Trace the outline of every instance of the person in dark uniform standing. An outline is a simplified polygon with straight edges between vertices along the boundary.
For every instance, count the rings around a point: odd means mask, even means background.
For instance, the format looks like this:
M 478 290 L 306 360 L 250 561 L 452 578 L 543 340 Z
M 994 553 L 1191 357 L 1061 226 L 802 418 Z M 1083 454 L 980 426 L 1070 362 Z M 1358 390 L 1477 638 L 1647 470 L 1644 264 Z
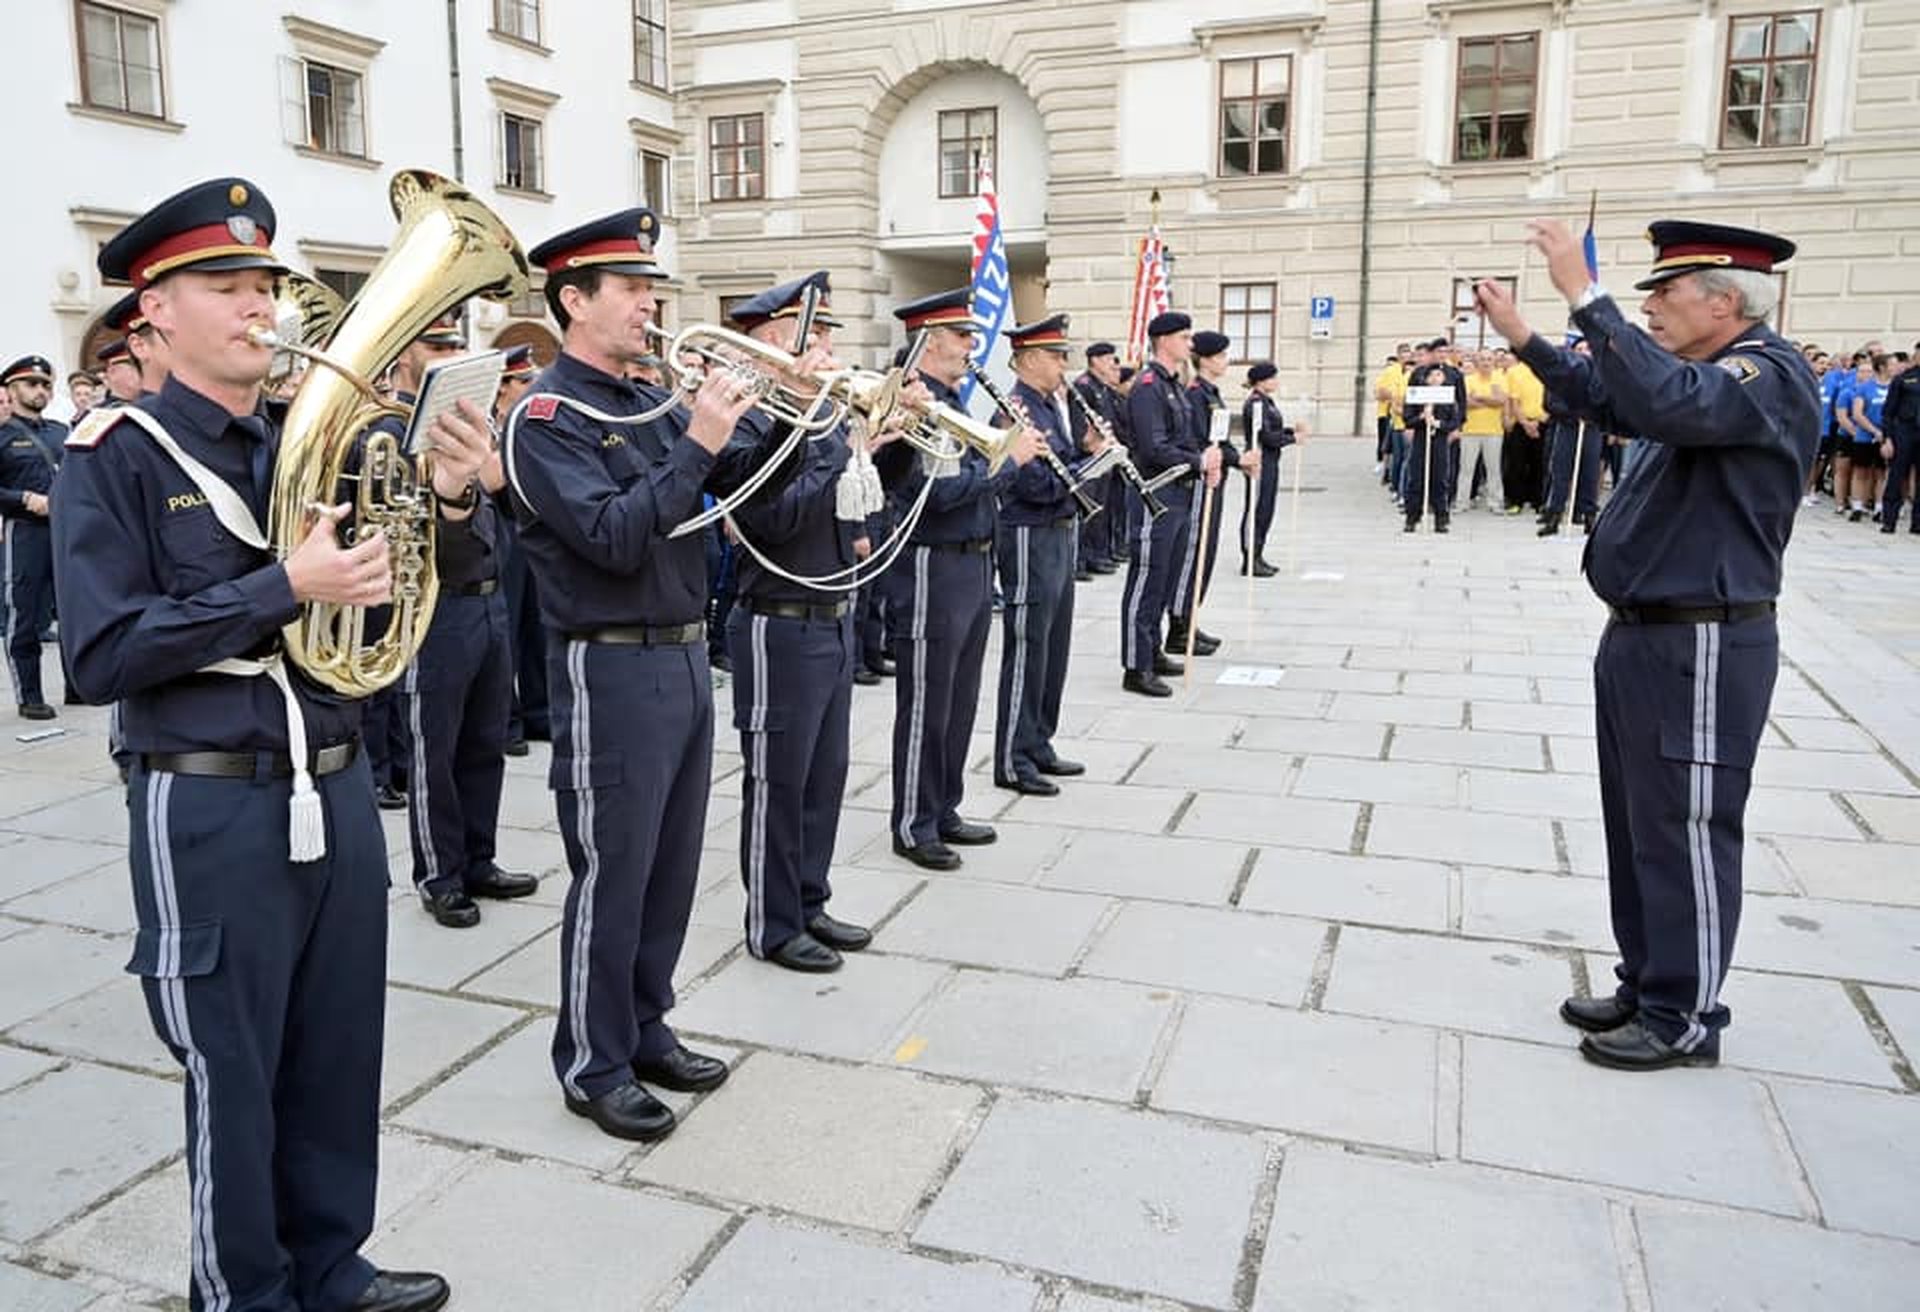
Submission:
M 1579 238 L 1557 222 L 1533 221 L 1528 233 L 1593 350 L 1587 360 L 1532 333 L 1502 285 L 1484 280 L 1475 289 L 1483 311 L 1547 385 L 1609 432 L 1635 433 L 1643 448 L 1594 526 L 1582 563 L 1590 584 L 1613 613 L 1595 657 L 1597 741 L 1619 983 L 1608 997 L 1567 999 L 1560 1014 L 1585 1033 L 1580 1051 L 1595 1063 L 1632 1070 L 1716 1063 L 1729 1013 L 1719 998 L 1740 922 L 1743 814 L 1778 667 L 1777 603 L 1784 553 L 1819 441 L 1819 389 L 1802 355 L 1765 323 L 1778 299 L 1773 269 L 1793 255 L 1794 243 L 1773 234 L 1698 222 L 1657 221 L 1647 234 L 1657 250 L 1642 305 L 1648 331 L 1630 325 L 1613 299 L 1589 276 Z
M 1130 485 L 1116 472 L 1105 475 L 1104 513 L 1082 524 L 1083 563 L 1095 574 L 1115 574 L 1130 550 L 1129 515 Z M 1121 368 L 1116 347 L 1111 342 L 1096 342 L 1086 349 L 1087 368 L 1072 384 L 1081 400 L 1105 421 L 1112 433 L 1124 446 L 1127 442 L 1126 398 L 1120 390 Z
M 1048 776 L 1069 777 L 1085 774 L 1084 764 L 1061 758 L 1054 749 L 1069 656 L 1074 605 L 1075 557 L 1081 523 L 1069 487 L 1046 460 L 1026 463 L 999 496 L 998 572 L 1003 591 L 1001 664 L 995 726 L 994 779 L 997 786 L 1030 795 L 1054 796 L 1061 790 Z M 1009 338 L 1015 382 L 1009 397 L 1069 471 L 1083 456 L 1088 425 L 1072 412 L 1063 391 L 1066 374 L 1068 316 L 1062 314 L 1010 329 Z
M 546 270 L 545 299 L 563 334 L 563 350 L 506 422 L 502 450 L 547 630 L 554 738 L 551 780 L 571 877 L 561 929 L 561 1001 L 552 1052 L 567 1107 L 615 1137 L 652 1141 L 672 1131 L 675 1116 L 639 1082 L 679 1091 L 706 1091 L 725 1081 L 726 1064 L 682 1047 L 664 1018 L 675 1002 L 671 980 L 692 909 L 710 785 L 713 709 L 704 628 L 706 564 L 700 536 L 668 537 L 673 527 L 699 512 L 703 490 L 729 491 L 750 473 L 760 453 L 728 443 L 753 400 L 750 387 L 727 371 L 712 371 L 695 395 L 644 424 L 622 419 L 661 408 L 668 394 L 623 378 L 626 367 L 648 352 L 656 283 L 667 276 L 651 254 L 659 222 L 651 210 L 635 207 L 563 232 L 529 252 Z
M 1242 406 L 1242 429 L 1248 450 L 1259 450 L 1261 457 L 1257 472 L 1246 474 L 1247 495 L 1243 503 L 1240 529 L 1241 575 L 1248 573 L 1247 548 L 1250 540 L 1252 549 L 1251 570 L 1256 577 L 1271 577 L 1279 571 L 1264 558 L 1264 550 L 1275 514 L 1281 452 L 1306 436 L 1305 424 L 1287 425 L 1276 402 L 1279 385 L 1277 367 L 1270 361 L 1259 361 L 1248 368 L 1248 395 Z M 1249 536 L 1248 515 L 1251 506 L 1253 519 Z
M 1602 433 L 1573 411 L 1566 400 L 1550 389 L 1545 391 L 1545 439 L 1548 449 L 1548 495 L 1540 517 L 1539 536 L 1556 536 L 1571 499 L 1574 518 L 1590 533 L 1598 508 L 1598 489 L 1605 439 Z M 1590 358 L 1590 349 L 1582 336 L 1572 333 L 1569 348 L 1583 357 Z
M 140 977 L 154 1029 L 183 1067 L 192 1248 L 190 1306 L 424 1312 L 444 1305 L 449 1289 L 437 1274 L 378 1272 L 360 1253 L 374 1223 L 388 896 L 387 851 L 358 737 L 361 704 L 321 690 L 284 662 L 279 631 L 310 601 L 372 607 L 391 598 L 389 547 L 378 534 L 347 548 L 336 537 L 343 506 L 319 513 L 298 547 L 277 561 L 264 538 L 279 434 L 260 398 L 272 354 L 245 334 L 273 326 L 275 277 L 284 267 L 270 249 L 275 212 L 252 183 L 232 177 L 194 186 L 156 206 L 101 248 L 102 276 L 135 284 L 142 312 L 170 344 L 172 375 L 155 398 L 100 412 L 70 438 L 52 522 L 63 649 L 78 686 L 91 702 L 120 701 L 127 751 L 131 876 L 138 926 L 128 969 Z M 487 451 L 483 416 L 472 410 L 437 425 L 433 485 L 443 495 L 466 487 Z
M 501 485 L 497 454 L 491 454 L 469 496 L 439 503 L 439 523 L 435 526 L 438 599 L 424 641 L 401 683 L 400 710 L 411 746 L 407 800 L 414 887 L 426 912 L 444 927 L 465 928 L 479 924 L 480 911 L 473 898 L 512 899 L 530 895 L 538 888 L 535 877 L 500 869 L 493 860 L 503 775 L 510 672 L 506 607 L 498 587 L 497 514 L 489 494 Z M 397 404 L 414 406 L 428 366 L 463 353 L 465 342 L 458 311 L 450 311 L 402 350 L 391 372 Z M 396 415 L 378 420 L 371 429 L 403 439 L 408 425 Z
M 849 765 L 852 676 L 860 662 L 849 594 L 803 583 L 854 567 L 866 538 L 866 501 L 849 429 L 844 423 L 822 438 L 805 443 L 799 471 L 777 496 L 755 496 L 737 511 L 739 596 L 727 626 L 733 666 L 734 725 L 739 732 L 744 765 L 741 867 L 746 890 L 745 935 L 750 955 L 799 972 L 829 972 L 842 966 L 841 952 L 865 949 L 873 937 L 865 927 L 840 921 L 828 913 L 831 865 Z M 821 271 L 753 296 L 733 309 L 733 319 L 754 338 L 797 357 L 798 315 L 810 287 L 821 296 L 806 348 L 830 351 L 829 274 Z M 757 409 L 741 420 L 741 439 L 758 446 L 770 438 L 774 421 Z
M 1169 605 L 1166 653 L 1177 657 L 1187 650 L 1187 630 L 1191 617 L 1197 615 L 1211 585 L 1223 523 L 1224 481 L 1216 480 L 1210 484 L 1195 483 L 1184 550 Z M 1227 370 L 1230 339 L 1223 334 L 1205 329 L 1192 335 L 1192 356 L 1196 375 L 1187 388 L 1187 401 L 1193 412 L 1191 432 L 1196 440 L 1218 450 L 1221 469 L 1238 466 L 1251 475 L 1258 475 L 1259 455 L 1255 448 L 1243 453 L 1230 439 L 1230 413 L 1218 385 Z M 1193 634 L 1192 651 L 1199 656 L 1210 656 L 1220 648 L 1219 639 L 1200 629 Z M 1203 521 L 1207 532 L 1203 542 L 1201 534 Z
M 890 825 L 894 851 L 922 868 L 951 871 L 962 863 L 950 845 L 981 845 L 998 837 L 990 826 L 965 820 L 959 812 L 992 610 L 992 574 L 997 498 L 1038 450 L 1039 436 L 1024 428 L 1009 443 L 1010 458 L 997 471 L 971 446 L 955 462 L 936 462 L 903 443 L 893 443 L 875 454 L 891 500 L 903 515 L 931 478 L 924 509 L 904 552 L 883 578 L 894 623 L 897 670 Z M 900 305 L 894 312 L 909 334 L 927 332 L 916 380 L 934 400 L 959 409 L 957 385 L 965 375 L 976 328 L 966 287 Z
M 519 545 L 510 489 L 504 483 L 493 493 L 500 588 L 505 600 L 508 619 L 508 649 L 512 685 L 505 755 L 527 756 L 527 742 L 550 740 L 546 675 L 546 642 L 531 574 Z M 496 436 L 508 415 L 528 388 L 539 371 L 529 345 L 509 347 L 491 418 Z
M 1907 366 L 1892 380 L 1884 405 L 1884 436 L 1880 453 L 1887 464 L 1887 472 L 1881 499 L 1881 533 L 1891 534 L 1897 531 L 1909 476 L 1920 462 L 1920 343 L 1916 343 L 1915 353 Z M 1920 534 L 1920 498 L 1916 498 L 1909 526 L 1909 533 Z
M 1416 402 L 1409 397 L 1404 404 L 1408 438 L 1404 507 L 1404 532 L 1415 533 L 1425 507 L 1431 509 L 1436 534 L 1449 532 L 1450 509 L 1448 499 L 1450 473 L 1456 460 L 1457 434 L 1465 407 L 1459 403 Z M 1415 366 L 1408 387 L 1447 388 L 1457 398 L 1460 394 L 1447 366 L 1437 363 Z
M 1135 376 L 1128 400 L 1128 423 L 1135 464 L 1148 481 L 1180 465 L 1217 486 L 1222 454 L 1194 431 L 1196 416 L 1179 376 L 1192 351 L 1191 318 L 1182 312 L 1166 311 L 1147 325 L 1153 359 Z M 1168 697 L 1173 693 L 1161 676 L 1183 674 L 1184 666 L 1162 650 L 1162 620 L 1170 607 L 1183 552 L 1190 534 L 1191 515 L 1200 502 L 1197 492 L 1193 497 L 1167 496 L 1167 513 L 1155 518 L 1139 513 L 1122 603 L 1121 628 L 1124 689 L 1147 696 Z
M 41 356 L 25 356 L 7 366 L 0 379 L 12 403 L 12 418 L 0 427 L 0 515 L 7 519 L 4 548 L 5 652 L 19 716 L 29 720 L 52 720 L 57 714 L 44 698 L 41 674 L 41 636 L 52 621 L 54 601 L 52 543 L 49 525 L 55 478 L 63 458 L 67 427 L 42 415 L 52 396 L 54 373 L 50 362 Z

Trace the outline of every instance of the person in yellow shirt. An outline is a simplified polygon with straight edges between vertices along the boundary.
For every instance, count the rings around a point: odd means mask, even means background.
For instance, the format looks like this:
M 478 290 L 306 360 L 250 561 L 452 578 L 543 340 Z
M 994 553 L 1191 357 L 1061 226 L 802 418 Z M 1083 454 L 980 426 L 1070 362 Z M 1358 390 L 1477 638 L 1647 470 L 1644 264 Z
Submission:
M 1402 408 L 1411 351 L 1409 344 L 1401 343 L 1387 360 L 1373 382 L 1377 424 L 1376 471 L 1398 500 L 1402 493 L 1401 475 L 1405 454 L 1404 422 Z
M 1543 438 L 1546 414 L 1544 385 L 1528 366 L 1502 352 L 1507 396 L 1507 467 L 1505 474 L 1508 513 L 1517 515 L 1526 504 L 1538 509 L 1544 504 L 1546 447 Z
M 1464 381 L 1467 399 L 1467 414 L 1460 433 L 1458 478 L 1471 490 L 1475 459 L 1484 459 L 1486 468 L 1485 504 L 1496 511 L 1505 503 L 1501 471 L 1501 452 L 1508 395 L 1503 378 L 1494 370 L 1491 351 L 1474 352 Z

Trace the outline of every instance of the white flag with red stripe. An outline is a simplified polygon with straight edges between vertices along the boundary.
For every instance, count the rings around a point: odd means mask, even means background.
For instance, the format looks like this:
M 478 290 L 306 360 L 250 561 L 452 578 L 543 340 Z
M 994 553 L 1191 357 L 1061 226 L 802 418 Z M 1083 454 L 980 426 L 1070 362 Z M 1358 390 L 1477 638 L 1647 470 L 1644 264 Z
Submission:
M 1146 356 L 1148 347 L 1148 326 L 1152 319 L 1170 308 L 1170 295 L 1167 276 L 1164 245 L 1156 225 L 1141 239 L 1130 311 L 1126 356 L 1128 362 L 1137 368 Z

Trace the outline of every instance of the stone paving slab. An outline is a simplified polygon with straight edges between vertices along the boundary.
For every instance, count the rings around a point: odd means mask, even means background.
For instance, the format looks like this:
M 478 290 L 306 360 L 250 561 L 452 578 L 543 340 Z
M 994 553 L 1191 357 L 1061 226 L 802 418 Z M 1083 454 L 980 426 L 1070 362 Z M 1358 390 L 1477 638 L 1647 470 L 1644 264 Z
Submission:
M 1437 863 L 1273 847 L 1260 850 L 1238 903 L 1241 908 L 1328 920 L 1445 931 L 1449 921 L 1449 867 Z
M 803 976 L 742 956 L 688 992 L 670 1018 L 678 1031 L 856 1060 L 874 1058 L 950 971 L 948 966 L 871 953 L 853 954 L 841 971 L 825 976 Z
M 1451 728 L 1397 727 L 1388 748 L 1388 759 L 1441 764 L 1523 770 L 1543 768 L 1544 762 L 1539 735 L 1534 733 L 1499 733 Z
M 4 1092 L 48 1072 L 60 1064 L 58 1058 L 16 1047 L 0 1044 L 0 1092 Z
M 1044 887 L 1161 900 L 1225 905 L 1248 863 L 1249 848 L 1242 844 L 1183 837 L 1135 836 L 1094 832 L 1077 833 L 1070 846 L 1039 879 Z
M 1278 800 L 1260 799 L 1257 803 L 1215 794 L 1198 794 L 1182 816 L 1177 831 L 1180 835 L 1222 839 L 1257 845 L 1293 846 L 1334 851 L 1348 851 L 1360 812 L 1359 803 L 1288 798 Z
M 111 938 L 54 926 L 34 926 L 10 937 L 0 955 L 0 1029 L 9 1027 L 89 991 L 120 974 L 131 952 L 131 939 Z
M 1374 807 L 1365 848 L 1369 853 L 1534 869 L 1554 869 L 1558 862 L 1552 827 L 1545 819 L 1400 805 Z
M 75 1312 L 97 1301 L 96 1291 L 6 1262 L 0 1262 L 0 1304 L 13 1312 Z
M 1891 1312 L 1912 1306 L 1914 1290 L 1920 1287 L 1920 1246 L 1835 1232 L 1747 1213 L 1728 1213 L 1643 1204 L 1635 1209 L 1648 1283 L 1656 1309 L 1685 1309 L 1689 1312 L 1799 1312 L 1803 1309 L 1856 1309 L 1860 1312 Z
M 1460 932 L 1482 938 L 1513 940 L 1560 947 L 1612 949 L 1613 937 L 1607 890 L 1599 881 L 1573 876 L 1468 868 L 1461 870 L 1462 906 Z
M 981 1263 L 955 1262 L 911 1255 L 833 1235 L 814 1232 L 756 1217 L 748 1220 L 704 1270 L 683 1299 L 674 1304 L 675 1312 L 786 1312 L 799 1308 L 831 1308 L 854 1312 L 890 1312 L 907 1307 L 919 1312 L 1028 1312 L 1036 1306 L 1038 1286 Z
M 7 915 L 110 935 L 132 935 L 137 923 L 129 887 L 129 877 L 122 863 L 115 861 L 98 869 L 30 892 L 4 904 Z
M 1751 968 L 1881 982 L 1904 987 L 1920 987 L 1920 908 L 1886 907 L 1814 899 L 1755 896 L 1745 900 L 1735 960 Z
M 1798 887 L 1811 896 L 1844 900 L 1920 906 L 1920 845 L 1894 842 L 1863 842 L 1786 836 L 1772 839 L 1772 845 L 1790 869 Z
M 885 927 L 883 946 L 887 952 L 1055 976 L 1062 975 L 1075 960 L 1113 904 L 1104 898 L 1030 888 L 1014 888 L 936 878 Z
M 1080 1104 L 1004 1099 L 994 1108 L 959 1167 L 913 1236 L 919 1244 L 981 1255 L 1112 1286 L 1137 1289 L 1216 1307 L 1230 1305 L 1255 1193 L 1266 1170 L 1267 1148 L 1251 1136 L 1186 1125 L 1149 1113 Z M 1089 1227 L 1084 1218 L 1098 1215 L 1103 1223 Z
M 1910 1064 L 1920 1062 L 1920 991 L 1876 987 L 1865 991 Z
M 1920 1242 L 1920 1212 L 1915 1185 L 1920 1178 L 1920 1099 L 1902 1094 L 1773 1080 L 1772 1093 L 1828 1225 Z
M 61 1004 L 6 1031 L 8 1039 L 60 1054 L 146 1070 L 159 1075 L 177 1075 L 181 1068 L 154 1032 L 138 977 L 123 974 L 85 994 Z
M 1312 981 L 1316 961 L 1327 934 L 1327 925 L 1316 921 L 1202 907 L 1127 903 L 1106 927 L 1080 966 L 1081 974 L 1155 984 L 1196 992 L 1227 994 L 1294 1006 L 1301 1003 Z
M 0 1192 L 0 1237 L 22 1242 L 95 1201 L 178 1149 L 182 1091 L 179 1084 L 94 1066 L 69 1066 L 0 1094 L 0 1141 L 7 1144 L 6 1188 Z
M 1566 958 L 1516 945 L 1346 927 L 1340 936 L 1323 1002 L 1326 1010 L 1547 1042 L 1562 1041 L 1566 1029 L 1555 1013 L 1572 988 L 1571 972 Z
M 954 1143 L 984 1100 L 973 1087 L 937 1082 L 897 1070 L 848 1066 L 769 1053 L 752 1054 L 679 1131 L 641 1156 L 629 1171 L 633 1179 L 882 1232 L 899 1230 L 945 1167 Z
M 1628 1305 L 1616 1263 L 1607 1204 L 1599 1194 L 1470 1171 L 1451 1164 L 1419 1165 L 1296 1142 L 1287 1151 L 1261 1271 L 1254 1312 L 1343 1312 L 1356 1308 L 1419 1308 L 1426 1312 L 1478 1312 L 1490 1308 L 1550 1308 L 1558 1312 L 1623 1312 Z
M 1384 802 L 1449 807 L 1459 805 L 1462 794 L 1462 773 L 1457 767 L 1395 761 L 1366 761 L 1308 756 L 1292 788 L 1292 796 L 1380 803 Z

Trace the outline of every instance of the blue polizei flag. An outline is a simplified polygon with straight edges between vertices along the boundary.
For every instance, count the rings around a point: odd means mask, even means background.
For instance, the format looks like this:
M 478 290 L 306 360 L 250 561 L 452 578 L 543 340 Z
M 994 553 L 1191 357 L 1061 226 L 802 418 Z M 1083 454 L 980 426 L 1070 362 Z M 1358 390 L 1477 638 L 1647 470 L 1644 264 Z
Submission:
M 971 360 L 984 369 L 989 368 L 1012 310 L 1010 276 L 991 166 L 983 160 L 980 165 L 980 194 L 973 237 L 970 278 L 972 315 L 978 324 Z M 964 405 L 971 402 L 974 386 L 971 376 L 962 380 L 958 388 Z
M 1599 279 L 1599 265 L 1596 234 L 1597 190 L 1591 193 L 1589 214 L 1586 228 L 1582 238 L 1582 248 L 1586 266 L 1590 279 L 1597 283 Z M 1562 343 L 1570 348 L 1582 335 L 1570 325 Z

